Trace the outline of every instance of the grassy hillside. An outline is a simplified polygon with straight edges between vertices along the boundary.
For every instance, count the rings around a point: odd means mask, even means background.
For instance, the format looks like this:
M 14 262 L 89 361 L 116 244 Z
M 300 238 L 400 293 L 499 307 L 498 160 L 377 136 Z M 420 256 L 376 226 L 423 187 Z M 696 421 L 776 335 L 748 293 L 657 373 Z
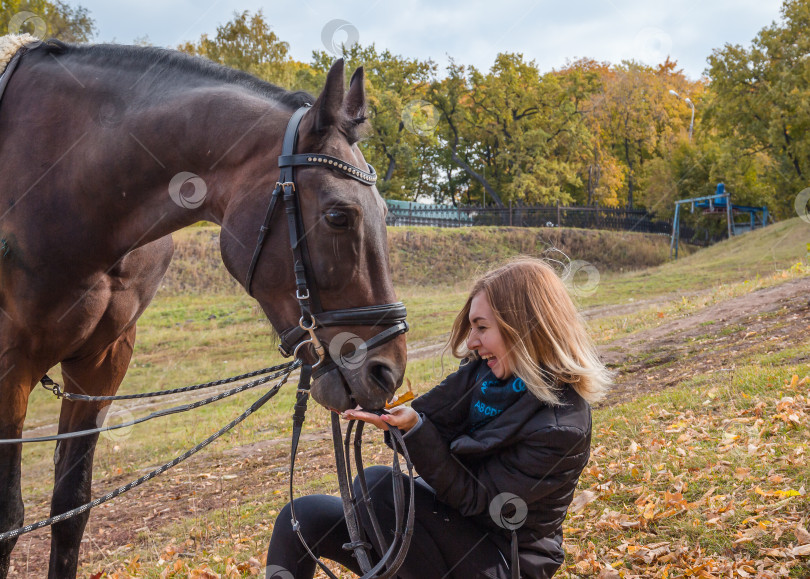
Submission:
M 425 227 L 396 227 L 388 230 L 392 274 L 395 285 L 402 293 L 408 293 L 408 288 L 466 285 L 467 281 L 494 265 L 518 254 L 542 256 L 565 261 L 560 251 L 573 260 L 587 261 L 598 269 L 601 276 L 599 290 L 581 301 L 585 306 L 620 302 L 627 297 L 642 297 L 680 291 L 692 291 L 769 274 L 786 268 L 806 257 L 810 240 L 810 225 L 796 218 L 700 250 L 682 245 L 678 262 L 669 262 L 669 237 L 658 235 L 559 228 L 478 228 L 444 229 Z M 175 256 L 158 296 L 217 294 L 241 295 L 242 291 L 238 283 L 224 270 L 219 251 L 219 228 L 211 226 L 189 228 L 175 234 Z
M 566 228 L 507 228 L 485 227 L 446 229 L 423 227 L 389 228 L 389 247 L 394 283 L 400 285 L 449 285 L 469 279 L 512 256 L 525 254 L 565 261 L 564 254 L 572 260 L 588 261 L 602 271 L 621 272 L 651 267 L 667 262 L 669 254 L 669 237 L 649 234 Z M 695 249 L 687 247 L 686 252 L 691 254 Z
M 751 281 L 758 287 L 780 282 L 769 274 L 787 269 L 805 258 L 810 240 L 810 226 L 797 218 L 700 250 L 688 249 L 677 262 L 668 262 L 668 239 L 664 236 L 569 229 L 535 229 L 501 228 L 444 229 L 421 227 L 389 228 L 392 272 L 399 297 L 407 304 L 411 328 L 408 338 L 411 348 L 433 345 L 445 334 L 466 297 L 471 277 L 516 254 L 529 254 L 561 259 L 561 254 L 549 249 L 555 247 L 572 259 L 594 263 L 601 276 L 593 294 L 576 296 L 582 308 L 624 304 L 634 310 L 600 320 L 596 340 L 610 339 L 661 321 L 649 313 L 682 314 L 752 289 Z M 212 226 L 188 228 L 175 235 L 175 256 L 160 292 L 140 323 L 141 328 L 157 323 L 166 332 L 178 332 L 183 341 L 199 339 L 199 330 L 212 339 L 218 327 L 228 326 L 229 333 L 269 334 L 262 312 L 225 270 L 219 254 L 219 229 Z M 414 380 L 439 373 L 433 361 L 421 357 L 408 367 Z M 259 348 L 250 347 L 260 358 L 274 349 L 268 337 Z M 233 359 L 238 348 L 232 341 L 226 358 Z M 694 293 L 711 289 L 698 298 Z
M 557 248 L 572 259 L 588 261 L 603 271 L 626 271 L 658 265 L 667 261 L 669 253 L 669 237 L 659 235 L 560 228 L 479 228 L 445 229 L 426 227 L 398 227 L 388 229 L 391 266 L 395 286 L 451 285 L 468 280 L 482 271 L 512 256 L 523 254 L 561 258 Z M 162 296 L 193 293 L 220 294 L 240 291 L 238 284 L 223 267 L 219 251 L 219 228 L 214 226 L 188 228 L 175 234 L 175 256 L 161 291 Z M 695 250 L 687 247 L 682 249 L 687 255 Z
M 583 302 L 588 305 L 616 303 L 627 297 L 641 298 L 667 293 L 698 290 L 768 275 L 787 268 L 796 263 L 805 261 L 810 253 L 810 226 L 797 217 L 745 235 L 726 240 L 681 258 L 675 262 L 663 263 L 654 267 L 618 275 L 606 274 L 598 291 Z

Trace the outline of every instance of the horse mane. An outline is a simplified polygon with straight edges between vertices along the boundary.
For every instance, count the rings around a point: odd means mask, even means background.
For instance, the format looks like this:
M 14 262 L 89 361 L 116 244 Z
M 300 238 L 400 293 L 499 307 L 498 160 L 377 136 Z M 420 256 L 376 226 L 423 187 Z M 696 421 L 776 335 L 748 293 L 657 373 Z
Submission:
M 164 72 L 168 75 L 183 73 L 234 84 L 266 97 L 293 110 L 305 105 L 314 103 L 315 98 L 305 91 L 290 91 L 260 79 L 246 72 L 220 65 L 201 56 L 191 55 L 175 50 L 157 47 L 147 47 L 111 44 L 71 44 L 53 38 L 42 44 L 42 48 L 52 54 L 81 56 L 89 60 L 107 63 L 127 62 L 159 75 Z
M 118 62 L 124 62 L 159 76 L 165 72 L 165 78 L 176 78 L 177 73 L 186 74 L 199 78 L 212 79 L 239 86 L 269 99 L 293 111 L 305 105 L 315 103 L 315 97 L 305 91 L 290 91 L 260 79 L 244 71 L 227 67 L 200 56 L 192 55 L 175 50 L 157 47 L 148 47 L 111 44 L 71 44 L 53 38 L 41 44 L 41 48 L 54 55 L 66 55 L 75 54 L 89 61 L 107 64 Z M 350 118 L 341 111 L 335 121 L 350 144 L 360 141 L 367 135 L 370 129 L 367 117 Z

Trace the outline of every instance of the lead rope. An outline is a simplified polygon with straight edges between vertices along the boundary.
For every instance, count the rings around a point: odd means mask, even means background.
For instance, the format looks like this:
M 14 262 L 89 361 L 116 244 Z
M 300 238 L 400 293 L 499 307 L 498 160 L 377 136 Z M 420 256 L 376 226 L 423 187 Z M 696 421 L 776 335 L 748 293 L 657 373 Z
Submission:
M 305 417 L 309 395 L 309 390 L 312 368 L 312 364 L 303 364 L 299 378 L 299 384 L 296 396 L 296 403 L 294 407 L 290 463 L 289 491 L 290 499 L 291 524 L 294 531 L 310 556 L 331 579 L 339 579 L 320 560 L 311 550 L 300 531 L 300 523 L 297 519 L 295 512 L 294 497 L 294 470 L 299 441 Z
M 275 395 L 286 382 L 291 372 L 284 374 L 282 379 L 256 401 L 239 416 L 203 441 L 174 459 L 164 464 L 145 475 L 125 485 L 118 488 L 107 494 L 81 506 L 66 512 L 11 531 L 0 533 L 0 542 L 15 538 L 38 529 L 60 522 L 87 511 L 104 503 L 126 492 L 161 474 L 192 456 L 240 423 L 256 411 Z
M 333 442 L 335 449 L 336 466 L 338 482 L 346 524 L 349 534 L 350 542 L 343 545 L 343 550 L 352 551 L 365 577 L 368 576 L 372 566 L 370 558 L 371 544 L 364 540 L 365 536 L 362 530 L 362 525 L 358 519 L 355 507 L 356 503 L 351 484 L 350 477 L 347 473 L 348 464 L 341 445 L 342 434 L 337 413 L 332 413 L 331 420 Z
M 357 476 L 361 489 L 361 495 L 364 507 L 368 513 L 374 535 L 378 546 L 382 550 L 385 543 L 384 536 L 377 520 L 370 497 L 362 463 L 362 457 L 360 452 L 361 446 L 362 431 L 364 423 L 358 422 L 355 437 L 355 464 L 357 468 Z M 344 452 L 346 456 L 351 456 L 349 446 L 351 442 L 351 435 L 355 421 L 350 421 L 348 425 L 344 441 Z M 348 481 L 352 479 L 351 465 L 347 461 L 347 475 Z M 353 497 L 353 503 L 357 501 L 356 497 Z
M 58 398 L 77 401 L 110 401 L 149 398 L 189 392 L 219 386 L 278 371 L 285 372 L 294 370 L 300 363 L 297 359 L 285 363 L 226 378 L 173 389 L 126 395 L 102 396 L 91 396 L 63 391 L 58 383 L 54 382 L 47 374 L 39 381 L 45 389 L 51 392 Z
M 386 549 L 386 543 L 373 510 L 363 470 L 362 459 L 360 452 L 363 422 L 359 422 L 355 434 L 355 457 L 362 496 L 360 501 L 352 492 L 351 471 L 342 442 L 342 434 L 338 414 L 332 413 L 332 430 L 336 459 L 338 480 L 350 542 L 342 547 L 353 552 L 363 573 L 361 579 L 391 579 L 404 562 L 413 532 L 415 519 L 414 470 L 401 431 L 395 427 L 389 426 L 394 454 L 393 462 L 395 521 L 394 539 Z M 294 408 L 290 464 L 290 501 L 291 525 L 308 554 L 330 579 L 340 579 L 314 554 L 301 533 L 301 522 L 296 519 L 294 499 L 294 470 L 297 451 L 308 402 L 312 364 L 303 364 L 301 372 L 296 404 Z M 366 541 L 358 516 L 358 508 L 365 508 L 381 550 L 385 552 L 376 565 L 372 566 L 370 559 L 372 545 Z M 404 512 L 404 492 L 403 475 L 397 453 L 403 454 L 409 474 L 410 492 L 407 517 Z M 347 450 L 354 421 L 350 421 L 346 435 L 345 446 Z
M 297 360 L 285 366 L 284 370 L 274 373 L 195 402 L 155 411 L 145 416 L 123 423 L 79 431 L 74 431 L 39 437 L 29 437 L 13 439 L 0 439 L 0 445 L 57 441 L 81 437 L 131 427 L 153 419 L 160 418 L 192 410 L 218 401 L 264 384 L 280 377 L 289 375 L 300 364 Z M 106 399 L 119 397 L 101 397 L 85 396 L 79 400 L 102 398 Z M 160 395 L 160 392 L 151 394 Z M 58 384 L 53 386 L 58 389 Z M 125 396 L 121 398 L 129 398 Z

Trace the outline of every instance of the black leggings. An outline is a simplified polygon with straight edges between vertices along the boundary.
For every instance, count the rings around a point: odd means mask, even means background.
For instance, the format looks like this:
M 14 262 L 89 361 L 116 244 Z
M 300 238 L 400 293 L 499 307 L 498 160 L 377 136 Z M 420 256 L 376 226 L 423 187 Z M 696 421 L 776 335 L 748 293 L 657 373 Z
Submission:
M 491 532 L 455 510 L 436 502 L 434 490 L 418 477 L 415 482 L 415 503 L 416 513 L 414 533 L 406 559 L 397 574 L 401 579 L 478 578 L 508 579 L 510 575 L 506 560 L 490 537 Z M 341 547 L 350 541 L 340 497 L 324 495 L 312 495 L 295 499 L 295 508 L 301 531 L 308 544 L 316 555 L 338 562 L 358 574 L 362 572 L 353 556 Z M 283 509 L 276 520 L 268 551 L 266 579 L 311 579 L 315 572 L 315 563 L 309 556 L 292 528 L 289 503 Z M 373 508 L 390 545 L 395 524 L 392 490 L 392 468 L 374 465 L 365 471 Z M 372 527 L 365 516 L 360 517 L 366 534 L 370 539 L 374 536 Z M 406 502 L 409 488 L 406 480 Z M 375 546 L 377 558 L 380 546 Z M 359 491 L 357 479 L 354 490 Z

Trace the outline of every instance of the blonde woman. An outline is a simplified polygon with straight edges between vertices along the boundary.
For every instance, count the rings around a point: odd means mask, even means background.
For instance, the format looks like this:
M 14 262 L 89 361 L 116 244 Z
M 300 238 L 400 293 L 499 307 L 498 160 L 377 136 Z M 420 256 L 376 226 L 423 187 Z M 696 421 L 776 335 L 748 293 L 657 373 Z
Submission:
M 603 366 L 563 283 L 552 268 L 542 260 L 521 257 L 485 274 L 475 283 L 451 330 L 451 351 L 463 361 L 459 369 L 408 407 L 399 407 L 383 417 L 360 410 L 346 411 L 345 417 L 367 421 L 385 430 L 391 424 L 407 432 L 405 440 L 420 477 L 416 482 L 416 526 L 408 555 L 397 576 L 404 578 L 551 577 L 563 562 L 562 525 L 579 477 L 588 460 L 591 435 L 590 403 L 602 397 L 610 381 L 610 373 Z M 341 546 L 349 541 L 339 498 L 322 495 L 297 498 L 296 511 L 309 544 L 316 544 L 316 553 L 360 572 L 355 561 Z M 287 570 L 297 578 L 312 577 L 315 569 L 291 529 L 289 513 L 283 511 L 276 522 L 268 556 L 268 568 Z M 390 468 L 377 466 L 366 469 L 374 510 L 386 530 L 395 528 Z M 371 542 L 374 536 L 369 521 L 362 521 Z

